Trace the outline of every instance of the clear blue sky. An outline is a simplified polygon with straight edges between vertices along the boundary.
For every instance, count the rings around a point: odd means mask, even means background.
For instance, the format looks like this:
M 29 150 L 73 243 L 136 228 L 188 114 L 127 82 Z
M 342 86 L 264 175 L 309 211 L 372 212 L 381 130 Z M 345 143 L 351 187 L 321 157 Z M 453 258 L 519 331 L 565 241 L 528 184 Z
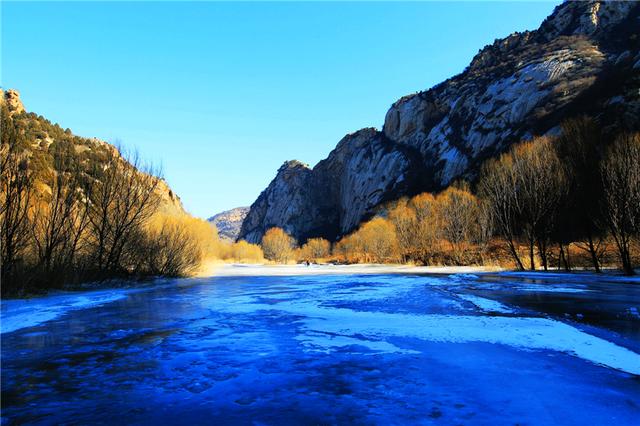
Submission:
M 43 115 L 82 136 L 95 137 L 137 148 L 145 158 L 162 163 L 166 180 L 181 197 L 187 210 L 203 218 L 225 209 L 251 204 L 286 159 L 298 159 L 313 165 L 324 158 L 345 134 L 368 126 L 381 127 L 388 108 L 398 97 L 427 88 L 463 70 L 481 47 L 513 32 L 537 28 L 558 2 L 304 3 L 132 3 L 110 2 L 39 3 L 2 1 L 2 87 L 19 89 L 27 109 Z

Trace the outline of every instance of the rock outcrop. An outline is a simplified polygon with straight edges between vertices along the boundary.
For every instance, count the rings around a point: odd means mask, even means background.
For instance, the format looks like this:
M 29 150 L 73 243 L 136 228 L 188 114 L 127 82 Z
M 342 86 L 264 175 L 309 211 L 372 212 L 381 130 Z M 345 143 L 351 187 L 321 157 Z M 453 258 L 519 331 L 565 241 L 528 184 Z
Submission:
M 344 137 L 326 159 L 317 164 L 313 169 L 298 161 L 285 162 L 271 183 L 253 204 L 243 224 L 239 238 L 252 242 L 259 242 L 264 232 L 272 226 L 281 227 L 297 238 L 320 235 L 333 240 L 347 230 L 353 229 L 364 218 L 372 214 L 380 203 L 395 198 L 397 194 L 415 192 L 421 187 L 419 171 L 421 158 L 413 148 L 402 146 L 386 138 L 384 134 L 370 127 Z
M 513 34 L 480 50 L 464 72 L 426 91 L 403 97 L 392 105 L 386 116 L 382 132 L 367 128 L 345 137 L 331 154 L 312 169 L 292 162 L 285 163 L 269 186 L 253 204 L 239 236 L 256 243 L 270 226 L 280 226 L 299 240 L 320 235 L 333 239 L 352 230 L 384 201 L 421 191 L 436 191 L 461 178 L 474 180 L 484 160 L 504 152 L 513 143 L 538 135 L 558 133 L 561 120 L 580 114 L 594 115 L 604 129 L 640 128 L 640 2 L 564 2 L 535 31 Z
M 13 89 L 8 89 L 3 93 L 3 97 L 5 101 L 9 111 L 12 114 L 18 114 L 26 111 L 21 100 L 20 95 L 18 91 Z
M 230 241 L 235 241 L 239 235 L 242 224 L 249 211 L 249 207 L 239 207 L 230 210 L 224 211 L 213 216 L 207 220 L 217 227 L 219 238 Z

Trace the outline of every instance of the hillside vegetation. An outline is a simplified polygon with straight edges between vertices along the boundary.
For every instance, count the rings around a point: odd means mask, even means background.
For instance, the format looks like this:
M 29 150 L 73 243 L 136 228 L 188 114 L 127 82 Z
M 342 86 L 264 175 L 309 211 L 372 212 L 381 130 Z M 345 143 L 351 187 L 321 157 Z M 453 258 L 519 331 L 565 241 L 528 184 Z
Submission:
M 1 108 L 2 141 L 1 146 L 0 219 L 1 273 L 2 295 L 20 295 L 87 281 L 99 281 L 116 278 L 138 278 L 152 276 L 184 276 L 195 272 L 205 259 L 262 259 L 260 248 L 244 243 L 236 245 L 219 241 L 215 227 L 186 213 L 177 197 L 161 178 L 161 171 L 152 165 L 144 162 L 139 155 L 94 139 L 82 138 L 34 113 L 26 112 L 16 91 L 3 92 Z

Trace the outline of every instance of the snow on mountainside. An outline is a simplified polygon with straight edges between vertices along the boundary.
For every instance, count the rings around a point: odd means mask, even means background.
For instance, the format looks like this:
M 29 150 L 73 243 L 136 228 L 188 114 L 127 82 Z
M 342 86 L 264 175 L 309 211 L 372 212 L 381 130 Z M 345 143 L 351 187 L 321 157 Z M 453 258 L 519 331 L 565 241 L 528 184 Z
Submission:
M 372 215 L 381 203 L 406 195 L 441 189 L 459 177 L 474 180 L 483 161 L 504 151 L 513 143 L 539 135 L 557 133 L 562 119 L 581 114 L 588 114 L 596 118 L 605 131 L 623 128 L 640 129 L 640 2 L 587 1 L 563 3 L 534 31 L 513 34 L 481 49 L 464 72 L 426 91 L 403 97 L 392 105 L 386 116 L 382 132 L 372 129 L 365 129 L 346 136 L 328 156 L 312 169 L 299 162 L 287 162 L 279 170 L 275 178 L 252 205 L 238 237 L 257 243 L 269 227 L 280 226 L 299 240 L 317 236 L 334 239 L 352 230 L 364 219 Z

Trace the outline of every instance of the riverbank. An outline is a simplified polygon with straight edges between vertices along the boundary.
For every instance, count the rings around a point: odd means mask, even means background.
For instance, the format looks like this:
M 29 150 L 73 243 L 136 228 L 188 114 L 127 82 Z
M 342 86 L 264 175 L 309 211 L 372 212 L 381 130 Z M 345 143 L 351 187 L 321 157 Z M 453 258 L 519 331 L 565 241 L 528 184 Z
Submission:
M 317 275 L 386 274 L 446 274 L 467 273 L 498 272 L 504 270 L 498 267 L 476 266 L 424 266 L 402 265 L 372 264 L 353 264 L 349 265 L 317 264 L 306 265 L 302 264 L 288 265 L 248 264 L 213 264 L 199 274 L 200 277 L 215 276 L 283 276 L 306 275 Z

